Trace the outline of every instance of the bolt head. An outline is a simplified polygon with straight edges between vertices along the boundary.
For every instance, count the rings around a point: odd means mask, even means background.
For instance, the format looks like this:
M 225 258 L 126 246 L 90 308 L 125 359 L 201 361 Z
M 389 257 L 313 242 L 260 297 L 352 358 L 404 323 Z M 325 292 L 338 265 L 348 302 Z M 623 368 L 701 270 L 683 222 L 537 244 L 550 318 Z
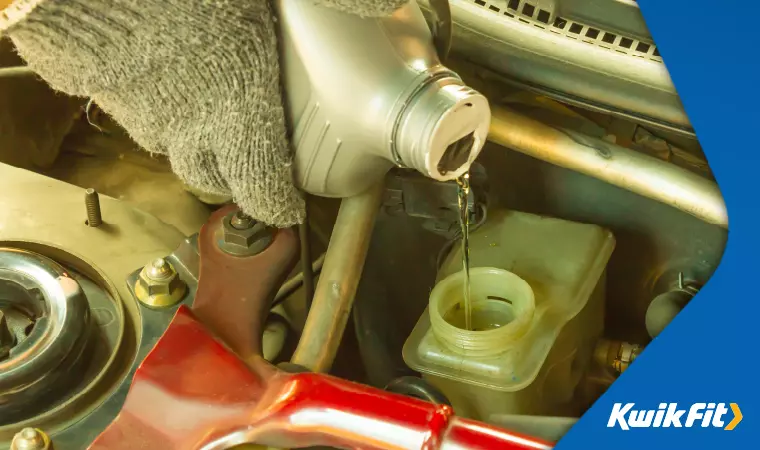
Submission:
M 176 274 L 172 266 L 163 258 L 157 258 L 148 265 L 146 267 L 146 275 L 154 280 L 164 280 Z
M 11 450 L 44 450 L 48 448 L 49 441 L 42 431 L 29 427 L 23 429 L 15 435 L 11 444 Z
M 230 219 L 230 225 L 234 228 L 238 230 L 244 230 L 253 227 L 258 223 L 254 219 L 241 211 L 237 211 Z

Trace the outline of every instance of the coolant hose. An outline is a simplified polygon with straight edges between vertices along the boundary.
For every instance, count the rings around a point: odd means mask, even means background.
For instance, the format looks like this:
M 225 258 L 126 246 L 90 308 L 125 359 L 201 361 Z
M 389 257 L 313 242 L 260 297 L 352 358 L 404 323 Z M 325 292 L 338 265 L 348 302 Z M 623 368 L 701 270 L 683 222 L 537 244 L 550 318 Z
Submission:
M 431 403 L 451 406 L 450 402 L 442 392 L 421 378 L 413 376 L 404 376 L 394 380 L 386 386 L 385 390 L 395 393 L 408 396 L 427 401 Z

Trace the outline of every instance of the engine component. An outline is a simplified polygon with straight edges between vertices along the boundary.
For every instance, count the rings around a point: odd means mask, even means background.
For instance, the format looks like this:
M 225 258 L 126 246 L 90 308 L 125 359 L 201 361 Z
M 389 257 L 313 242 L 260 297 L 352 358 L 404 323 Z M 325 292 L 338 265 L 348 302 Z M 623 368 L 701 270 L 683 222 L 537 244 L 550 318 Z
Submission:
M 38 429 L 32 428 L 25 428 L 17 434 L 14 437 L 11 444 L 10 450 L 48 450 L 50 447 L 50 439 L 45 433 Z
M 488 221 L 470 236 L 471 290 L 474 330 L 465 330 L 458 307 L 464 282 L 461 248 L 453 251 L 445 260 L 429 298 L 429 306 L 419 319 L 403 348 L 404 361 L 449 398 L 456 411 L 464 416 L 490 422 L 490 416 L 508 414 L 576 414 L 580 408 L 572 401 L 574 393 L 591 361 L 595 343 L 602 333 L 604 321 L 604 301 L 606 266 L 615 246 L 615 239 L 609 231 L 595 225 L 577 223 L 514 211 L 498 210 L 490 212 Z
M 434 386 L 423 379 L 415 376 L 405 376 L 392 380 L 385 388 L 387 391 L 416 398 L 436 404 L 452 406 L 450 402 L 443 393 Z
M 35 173 L 0 164 L 0 247 L 13 250 L 13 255 L 36 254 L 58 271 L 62 271 L 80 287 L 85 308 L 89 310 L 89 337 L 85 340 L 84 353 L 75 367 L 66 374 L 70 379 L 51 396 L 35 398 L 28 406 L 32 409 L 25 414 L 6 413 L 8 404 L 0 404 L 0 448 L 9 448 L 13 437 L 26 428 L 44 430 L 57 450 L 84 449 L 118 412 L 126 391 L 119 390 L 132 368 L 153 345 L 164 328 L 154 326 L 149 313 L 143 314 L 123 280 L 137 267 L 141 267 L 146 261 L 169 253 L 184 239 L 180 232 L 149 215 L 113 198 L 100 196 L 101 208 L 108 221 L 95 228 L 87 226 L 81 214 L 85 190 Z M 0 297 L 6 323 L 14 336 L 14 345 L 32 345 L 35 334 L 47 327 L 32 311 L 22 312 L 15 307 L 20 299 L 32 302 L 43 298 L 41 289 L 34 301 L 17 288 L 12 291 L 13 308 L 9 308 L 8 283 L 4 283 Z M 79 335 L 88 327 L 66 327 L 67 336 Z M 62 373 L 58 371 L 41 371 L 32 374 L 38 378 Z M 1 367 L 19 354 L 11 349 L 9 358 L 0 360 Z M 0 398 L 10 394 L 2 385 Z M 37 317 L 29 336 L 24 333 Z M 34 271 L 35 277 L 45 274 L 39 269 Z M 7 374 L 0 370 L 0 378 Z M 18 194 L 23 185 L 23 195 Z
M 172 306 L 179 302 L 184 296 L 187 291 L 186 284 L 183 282 L 170 262 L 163 258 L 157 258 L 143 268 L 140 272 L 135 288 L 135 294 L 138 300 L 145 306 L 155 308 L 162 308 Z
M 30 68 L 26 66 L 18 66 L 14 67 L 0 67 L 0 77 L 4 78 L 7 77 L 33 77 L 37 76 L 35 72 Z
M 657 48 L 650 37 L 641 13 L 634 1 L 603 0 L 449 0 L 454 24 L 454 33 L 452 53 L 504 76 L 520 86 L 571 104 L 631 119 L 647 125 L 691 135 L 693 131 Z M 433 6 L 433 0 L 423 0 L 419 3 L 427 11 Z
M 272 242 L 273 238 L 273 230 L 269 229 L 265 224 L 257 221 L 246 215 L 240 211 L 233 211 L 223 218 L 223 225 L 218 231 L 219 236 L 217 239 L 219 246 L 223 251 L 231 255 L 238 256 L 253 256 L 258 254 L 265 250 Z
M 159 258 L 153 262 L 163 260 L 162 266 L 170 266 L 175 274 L 184 280 L 188 295 L 181 300 L 183 304 L 196 303 L 197 295 L 201 266 L 201 256 L 198 240 L 199 236 L 195 235 L 185 240 L 171 255 L 164 258 Z M 279 307 L 274 307 L 268 316 L 263 316 L 265 323 L 260 329 L 261 337 L 258 341 L 261 346 L 261 355 L 268 361 L 274 361 L 279 357 L 290 329 L 290 320 L 284 310 Z M 240 321 L 248 321 L 251 314 L 256 313 L 259 304 L 266 304 L 270 293 L 263 293 L 263 300 L 257 300 L 248 294 L 236 291 L 234 287 L 224 292 L 225 295 L 230 295 L 234 298 L 242 298 L 252 307 L 252 311 L 239 308 L 234 313 L 242 313 Z M 233 331 L 225 334 L 230 341 L 227 345 L 239 348 L 251 345 L 250 351 L 255 353 L 255 341 L 252 345 L 246 340 L 249 336 L 243 333 Z M 131 274 L 127 280 L 128 286 L 132 289 L 133 295 L 137 296 L 141 277 L 146 268 Z M 227 325 L 232 328 L 249 326 L 248 322 L 238 325 L 234 317 L 229 317 Z M 210 225 L 217 226 L 219 217 L 226 217 L 237 214 L 234 210 L 226 216 L 220 214 L 214 219 L 210 219 Z M 213 269 L 205 271 L 208 280 L 220 278 Z M 167 306 L 167 315 L 157 316 L 166 319 L 176 310 Z M 254 278 L 263 283 L 272 282 L 266 277 L 249 277 L 248 279 Z M 282 274 L 269 273 L 271 277 L 280 278 Z M 144 311 L 146 317 L 153 317 L 148 311 Z M 243 283 L 242 289 L 248 289 L 248 285 Z M 196 304 L 202 305 L 209 303 L 200 301 Z M 268 255 L 267 257 L 277 257 L 277 255 Z M 145 267 L 152 269 L 152 264 Z M 237 258 L 244 262 L 245 258 Z M 281 236 L 274 239 L 284 239 Z M 162 308 L 150 308 L 156 310 Z
M 25 419 L 47 405 L 57 402 L 68 394 L 71 386 L 79 380 L 74 371 L 80 362 L 90 334 L 90 317 L 89 306 L 80 285 L 60 265 L 49 259 L 37 254 L 16 249 L 0 247 L 0 307 L 3 311 L 3 321 L 7 327 L 4 347 L 9 348 L 5 357 L 0 360 L 0 425 L 6 424 L 11 420 Z M 10 331 L 13 327 L 15 332 L 10 337 Z
M 406 217 L 397 220 L 381 211 L 377 218 L 377 222 L 373 230 L 366 260 L 357 289 L 351 313 L 353 326 L 367 384 L 379 388 L 387 387 L 393 380 L 405 375 L 417 375 L 404 364 L 401 352 L 407 332 L 399 320 L 408 319 L 399 308 L 388 307 L 394 299 L 388 294 L 393 285 L 383 272 L 389 267 L 393 267 L 392 259 L 377 258 L 379 252 L 386 249 L 391 243 L 395 248 L 404 247 L 409 255 L 415 254 L 422 258 L 423 253 L 416 253 L 413 248 L 404 241 L 403 236 L 399 233 L 393 235 L 396 240 L 382 240 L 383 234 L 389 231 L 388 223 L 394 221 L 403 222 L 406 226 L 401 229 L 412 236 L 421 240 L 438 239 L 429 233 L 421 233 L 418 227 L 410 226 Z M 430 274 L 424 272 L 425 266 L 416 268 L 416 273 L 405 274 L 416 280 L 434 280 L 434 272 Z M 424 294 L 427 290 L 425 283 L 419 283 L 418 287 Z M 412 283 L 403 282 L 406 287 Z
M 287 113 L 293 132 L 295 176 L 301 188 L 312 194 L 331 197 L 347 197 L 357 195 L 379 182 L 393 165 L 415 169 L 428 177 L 441 181 L 452 180 L 467 171 L 485 143 L 491 116 L 487 99 L 464 84 L 458 75 L 441 65 L 427 24 L 416 2 L 412 0 L 388 18 L 363 18 L 324 8 L 299 0 L 278 0 L 277 5 L 283 48 L 283 83 L 287 92 Z
M 306 204 L 306 215 L 303 223 L 298 226 L 300 249 L 300 260 L 301 272 L 300 272 L 303 288 L 305 302 L 307 311 L 310 309 L 313 298 L 314 290 L 314 274 L 313 265 L 318 261 L 313 261 L 311 251 L 311 230 L 309 222 L 308 207 L 309 203 L 307 199 Z M 280 295 L 279 290 L 277 295 Z
M 267 318 L 262 333 L 262 355 L 265 360 L 273 363 L 282 359 L 285 355 L 282 354 L 285 347 L 288 336 L 291 331 L 291 322 L 288 316 L 282 307 L 274 307 Z
M 668 283 L 667 290 L 656 296 L 652 301 L 647 309 L 645 321 L 647 331 L 650 337 L 654 338 L 660 334 L 667 326 L 681 311 L 698 292 L 699 288 L 695 282 L 685 280 L 683 272 L 678 272 L 677 281 Z M 662 280 L 659 284 L 663 284 Z
M 99 227 L 102 223 L 99 195 L 94 189 L 90 188 L 85 190 L 85 203 L 87 216 L 87 220 L 86 224 L 91 227 Z
M 180 305 L 171 324 L 136 372 L 129 393 L 119 416 L 89 448 L 114 450 L 139 446 L 147 449 L 224 448 L 250 442 L 286 447 L 323 444 L 344 447 L 381 448 L 378 439 L 390 439 L 387 444 L 405 447 L 436 448 L 448 441 L 452 444 L 498 445 L 502 448 L 548 448 L 548 444 L 451 417 L 451 409 L 392 395 L 327 376 L 308 373 L 286 375 L 265 362 L 254 346 L 244 363 L 226 349 L 242 341 L 227 338 L 224 345 L 210 336 L 184 305 Z M 201 231 L 197 241 L 203 282 L 199 284 L 194 305 L 219 305 L 218 299 L 227 297 L 237 300 L 251 292 L 251 284 L 241 281 L 241 274 L 267 255 L 275 262 L 268 267 L 282 267 L 276 258 L 296 254 L 287 252 L 268 253 L 277 247 L 289 248 L 287 236 L 276 235 L 273 243 L 264 253 L 245 259 L 230 256 L 218 249 L 215 241 L 207 239 L 235 207 L 227 207 L 215 213 Z M 363 197 L 345 200 L 342 210 L 343 220 L 361 218 L 360 229 L 371 226 L 380 201 L 381 184 Z M 193 241 L 189 240 L 170 258 L 177 266 L 194 268 Z M 397 428 L 400 433 L 379 434 L 365 423 L 381 421 Z M 165 320 L 167 311 L 146 310 L 144 315 Z M 203 287 L 209 281 L 214 287 L 225 281 L 231 283 L 224 292 Z M 215 405 L 215 415 L 200 414 L 197 405 L 207 411 L 209 401 Z M 206 254 L 209 247 L 217 250 L 224 259 Z M 144 402 L 146 393 L 163 400 L 155 402 Z M 331 242 L 333 261 L 336 257 L 334 242 L 350 242 L 343 239 Z M 259 305 L 261 299 L 251 298 L 246 304 Z M 230 326 L 240 326 L 240 322 L 227 319 Z M 249 324 L 250 314 L 243 318 L 242 324 Z M 132 286 L 138 272 L 129 279 Z M 402 443 L 397 436 L 409 436 Z M 268 279 L 258 280 L 267 285 Z
M 287 299 L 292 294 L 297 291 L 300 287 L 304 285 L 304 282 L 307 275 L 302 271 L 289 279 L 281 286 L 276 295 L 273 304 L 276 305 L 281 303 Z M 312 276 L 318 275 L 321 271 L 324 263 L 325 253 L 322 253 L 311 265 L 311 270 Z M 308 290 L 304 286 L 304 294 L 308 294 Z M 311 296 L 306 296 L 307 300 L 313 297 L 313 292 Z
M 76 337 L 77 353 L 52 353 L 42 350 L 51 340 L 40 346 L 28 345 L 27 362 L 47 358 L 53 364 L 60 360 L 59 366 L 52 366 L 49 372 L 38 362 L 27 365 L 29 380 L 40 380 L 34 384 L 26 385 L 17 392 L 2 390 L 2 400 L 10 403 L 0 402 L 0 432 L 0 442 L 10 438 L 23 427 L 41 428 L 60 438 L 67 426 L 78 421 L 85 427 L 92 426 L 91 410 L 121 383 L 133 348 L 135 332 L 119 298 L 110 293 L 117 292 L 94 267 L 59 248 L 22 241 L 0 241 L 0 245 L 7 247 L 13 246 L 15 252 L 31 253 L 52 262 L 54 256 L 58 262 L 51 263 L 63 269 L 69 284 L 78 286 L 78 301 L 84 304 L 87 322 L 83 324 L 68 324 L 62 331 L 69 341 Z M 6 308 L 6 316 L 14 320 L 9 327 L 16 330 L 16 352 L 34 340 L 36 332 L 49 320 L 63 317 L 59 308 L 48 307 L 39 319 L 35 310 L 21 311 L 17 308 Z M 36 390 L 49 389 L 20 398 L 14 398 L 29 387 Z M 33 289 L 39 301 L 46 299 L 41 290 Z M 67 449 L 64 440 L 58 448 Z M 88 230 L 79 220 L 77 226 Z M 4 368 L 7 361 L 0 361 L 0 367 Z M 54 346 L 62 351 L 60 343 Z M 36 276 L 43 273 L 35 269 Z M 16 290 L 16 300 L 21 298 Z M 14 355 L 13 350 L 10 355 L 12 361 Z M 7 410 L 14 411 L 6 416 Z
M 725 204 L 717 184 L 687 170 L 640 153 L 571 131 L 553 128 L 505 108 L 494 109 L 489 138 L 496 143 L 544 161 L 582 173 L 671 206 L 701 219 L 706 222 L 728 228 L 728 218 Z
M 619 374 L 623 373 L 635 360 L 639 355 L 643 349 L 639 345 L 621 341 L 601 339 L 598 343 L 594 352 L 595 361 L 602 367 L 610 368 Z
M 376 217 L 380 207 L 384 190 L 384 183 L 379 183 L 362 194 L 344 199 L 341 204 L 328 247 L 322 271 L 315 289 L 313 302 L 300 340 L 292 359 L 293 363 L 306 367 L 316 372 L 327 372 L 331 367 L 341 341 L 352 306 L 363 268 Z
M 264 323 L 278 289 L 297 262 L 299 251 L 297 233 L 291 228 L 272 230 L 261 227 L 259 223 L 240 216 L 235 205 L 229 205 L 213 213 L 206 224 L 201 228 L 197 241 L 199 256 L 199 276 L 198 291 L 191 305 L 195 314 L 235 352 L 247 362 L 252 362 L 256 355 L 261 355 L 261 342 Z M 234 241 L 241 249 L 246 245 L 247 252 L 231 254 L 228 238 L 231 233 L 235 235 Z M 258 244 L 263 240 L 267 245 Z
M 459 223 L 458 187 L 455 181 L 442 182 L 436 181 L 409 170 L 394 170 L 389 174 L 383 207 L 388 214 L 393 216 L 403 214 L 422 220 L 422 227 L 427 230 L 450 239 L 458 237 L 461 232 L 461 227 Z M 482 222 L 487 211 L 488 197 L 488 180 L 486 172 L 483 166 L 474 162 L 470 168 L 470 191 L 468 195 L 468 210 L 472 212 L 469 223 L 476 224 Z
M 649 335 L 653 338 L 657 337 L 680 312 L 693 297 L 694 293 L 679 289 L 664 293 L 654 298 L 647 310 L 646 317 L 646 328 Z
M 321 374 L 307 373 L 285 373 L 261 360 L 247 366 L 219 342 L 213 339 L 186 307 L 181 306 L 164 334 L 136 372 L 121 414 L 93 443 L 89 450 L 115 450 L 140 448 L 144 450 L 224 449 L 251 442 L 278 448 L 322 446 L 379 450 L 387 448 L 430 449 L 453 448 L 497 448 L 511 450 L 550 449 L 549 443 L 453 416 L 451 408 L 383 391 Z M 154 401 L 144 401 L 148 394 Z
M 297 252 L 294 230 L 277 230 L 270 245 L 256 256 L 236 257 L 223 252 L 214 238 L 234 206 L 217 210 L 196 239 L 182 239 L 178 231 L 112 198 L 101 197 L 101 206 L 109 219 L 99 227 L 90 227 L 65 212 L 81 206 L 82 189 L 0 164 L 0 192 L 12 192 L 11 186 L 23 184 L 28 195 L 22 199 L 15 196 L 1 197 L 7 215 L 0 216 L 0 246 L 36 253 L 59 263 L 82 288 L 98 332 L 94 334 L 92 359 L 81 380 L 82 384 L 63 401 L 24 421 L 0 426 L 0 445 L 10 446 L 12 436 L 20 435 L 29 445 L 37 445 L 43 429 L 54 447 L 61 450 L 85 449 L 108 424 L 109 449 L 134 448 L 137 438 L 142 448 L 171 448 L 165 439 L 177 437 L 162 419 L 182 427 L 195 423 L 204 428 L 203 438 L 225 447 L 241 440 L 270 439 L 249 426 L 252 419 L 274 433 L 274 440 L 307 438 L 313 441 L 371 447 L 367 438 L 377 440 L 377 434 L 346 440 L 346 431 L 373 432 L 365 423 L 387 418 L 389 410 L 395 413 L 387 422 L 408 439 L 403 446 L 484 445 L 505 448 L 549 448 L 549 444 L 452 417 L 450 409 L 377 391 L 355 384 L 317 374 L 284 375 L 263 361 L 259 350 L 245 361 L 255 369 L 251 373 L 227 348 L 247 340 L 236 340 L 234 329 L 223 344 L 209 336 L 187 311 L 192 298 L 196 306 L 220 306 L 219 301 L 236 301 L 234 311 L 246 313 L 239 319 L 226 319 L 229 328 L 254 325 L 255 310 L 267 301 L 255 297 L 269 298 L 292 266 Z M 155 279 L 172 272 L 169 265 L 187 285 L 187 293 L 177 307 L 145 308 L 136 300 L 135 291 L 141 271 Z M 360 230 L 370 228 L 381 199 L 382 185 L 344 205 L 344 234 L 350 230 L 345 218 L 360 219 L 355 235 L 367 235 Z M 296 419 L 323 410 L 313 405 L 330 407 L 316 436 L 306 429 L 291 426 L 295 422 L 283 415 L 292 410 Z M 199 401 L 207 413 L 209 401 L 218 407 L 220 422 L 198 422 L 197 410 L 190 406 Z M 235 422 L 224 422 L 224 401 L 232 401 L 232 410 L 247 423 L 242 434 L 229 428 Z M 349 262 L 357 262 L 334 250 L 347 249 L 362 255 L 355 245 L 333 245 L 333 275 L 342 255 Z M 144 418 L 151 422 L 143 432 L 123 434 L 120 424 L 139 427 Z M 181 434 L 178 449 L 198 436 L 193 431 Z M 163 415 L 160 408 L 179 406 L 178 414 Z M 260 398 L 280 402 L 261 410 Z M 133 415 L 134 408 L 149 407 L 153 413 Z M 166 330 L 175 312 L 177 320 L 161 340 L 157 336 Z M 26 221 L 31 201 L 35 209 L 34 221 Z M 251 293 L 255 283 L 274 288 Z M 145 258 L 165 261 L 142 268 Z M 170 255 L 165 243 L 182 243 Z M 362 267 L 360 263 L 348 271 L 351 280 Z M 298 404 L 304 393 L 314 393 L 316 397 Z M 33 237 L 45 235 L 49 244 L 34 242 Z M 209 424 L 217 426 L 218 433 L 207 434 Z M 146 374 L 162 374 L 144 384 Z M 65 249 L 76 248 L 83 254 L 79 257 Z M 259 416 L 240 406 L 247 402 Z M 254 312 L 239 307 L 241 298 Z M 230 364 L 242 376 L 230 376 Z M 358 238 L 334 242 L 366 242 Z M 330 277 L 327 286 L 335 287 L 335 278 Z M 395 432 L 383 436 L 395 441 Z M 146 392 L 154 401 L 143 402 Z M 27 427 L 41 434 L 33 437 Z M 180 400 L 188 393 L 189 404 Z M 127 278 L 127 283 L 110 281 Z M 203 273 L 203 283 L 195 285 Z M 347 414 L 357 420 L 344 420 Z M 152 431 L 161 428 L 160 436 Z

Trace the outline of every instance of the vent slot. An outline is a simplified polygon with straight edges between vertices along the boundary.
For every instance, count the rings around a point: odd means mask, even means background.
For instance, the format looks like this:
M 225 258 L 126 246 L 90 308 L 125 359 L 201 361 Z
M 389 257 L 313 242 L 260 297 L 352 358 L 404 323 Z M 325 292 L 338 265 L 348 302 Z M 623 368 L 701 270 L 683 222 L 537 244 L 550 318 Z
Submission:
M 624 36 L 558 16 L 553 17 L 549 10 L 541 9 L 535 4 L 536 0 L 532 2 L 522 0 L 465 0 L 493 13 L 498 13 L 500 17 L 506 17 L 521 23 L 549 31 L 560 36 L 593 45 L 606 50 L 633 57 L 642 58 L 657 62 L 663 62 L 660 53 L 656 46 L 650 42 L 644 42 L 632 37 Z
M 541 22 L 545 24 L 549 24 L 549 22 L 551 15 L 548 11 L 544 10 L 540 10 L 538 14 L 537 19 Z

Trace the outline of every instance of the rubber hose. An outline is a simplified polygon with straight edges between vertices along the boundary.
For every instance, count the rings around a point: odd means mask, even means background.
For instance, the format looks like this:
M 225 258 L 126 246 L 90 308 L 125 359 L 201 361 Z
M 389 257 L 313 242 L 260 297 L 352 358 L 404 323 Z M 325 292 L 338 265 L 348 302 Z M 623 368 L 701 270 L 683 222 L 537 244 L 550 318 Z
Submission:
M 436 404 L 441 404 L 451 406 L 451 404 L 446 396 L 439 390 L 426 381 L 421 378 L 412 376 L 404 376 L 394 380 L 386 386 L 385 390 L 395 393 L 415 398 Z

